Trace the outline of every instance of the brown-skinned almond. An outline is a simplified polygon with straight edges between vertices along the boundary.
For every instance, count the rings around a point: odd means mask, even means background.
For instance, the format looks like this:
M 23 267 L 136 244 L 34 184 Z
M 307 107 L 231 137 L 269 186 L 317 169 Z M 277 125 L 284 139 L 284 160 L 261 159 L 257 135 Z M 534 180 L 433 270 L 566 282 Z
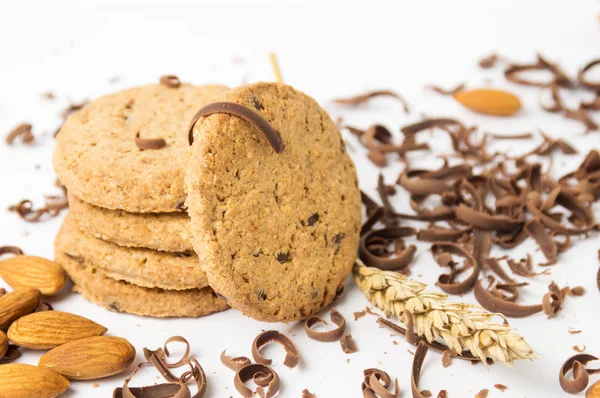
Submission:
M 516 114 L 521 108 L 521 101 L 515 95 L 505 91 L 490 89 L 476 89 L 472 90 L 465 90 L 459 91 L 453 94 L 454 99 L 467 108 L 475 112 L 488 115 L 499 116 L 510 116 Z
M 40 358 L 39 366 L 54 370 L 69 379 L 78 380 L 92 380 L 111 376 L 125 371 L 131 364 L 135 357 L 135 348 L 124 338 L 109 336 L 98 336 L 73 341 L 54 348 Z
M 31 365 L 23 364 L 2 364 L 0 367 L 0 396 L 4 398 L 28 398 L 32 397 L 41 398 L 52 398 L 58 396 L 68 389 L 69 385 L 69 381 L 64 377 L 52 370 Z
M 35 350 L 44 350 L 53 348 L 72 341 L 90 337 L 103 335 L 107 330 L 104 326 L 88 319 L 74 314 L 60 311 L 44 311 L 42 312 L 36 312 L 22 317 L 13 322 L 9 328 L 7 333 L 11 342 L 19 346 Z
M 8 349 L 8 339 L 7 334 L 2 331 L 0 331 L 0 359 L 3 358 L 6 353 Z
M 19 289 L 1 296 L 0 297 L 0 330 L 5 331 L 13 321 L 21 317 L 34 311 L 40 303 L 41 295 L 40 291 L 36 289 Z
M 32 288 L 40 290 L 43 295 L 52 295 L 58 293 L 64 286 L 67 280 L 65 272 L 60 265 L 47 259 L 35 256 L 24 255 L 20 255 L 5 259 L 0 262 L 0 275 L 9 285 L 15 289 L 24 288 Z

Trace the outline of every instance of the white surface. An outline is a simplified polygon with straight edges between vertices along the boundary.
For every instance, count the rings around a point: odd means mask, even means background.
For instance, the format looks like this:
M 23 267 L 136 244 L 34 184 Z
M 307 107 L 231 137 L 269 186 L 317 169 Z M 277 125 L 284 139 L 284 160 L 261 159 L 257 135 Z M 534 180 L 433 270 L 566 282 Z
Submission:
M 2 2 L 0 16 L 0 132 L 2 136 L 22 120 L 32 122 L 37 137 L 35 146 L 8 148 L 0 142 L 0 244 L 20 245 L 27 253 L 52 257 L 52 244 L 60 219 L 29 225 L 3 209 L 27 197 L 40 204 L 44 193 L 56 193 L 51 162 L 54 129 L 61 123 L 58 114 L 70 100 L 79 101 L 132 85 L 154 82 L 161 74 L 172 73 L 191 83 L 216 82 L 231 85 L 273 78 L 266 52 L 277 52 L 285 81 L 318 98 L 335 118 L 342 115 L 348 123 L 364 128 L 373 122 L 385 123 L 397 133 L 399 126 L 418 119 L 421 112 L 438 116 L 453 116 L 491 131 L 514 133 L 539 128 L 554 136 L 566 137 L 584 151 L 598 146 L 598 133 L 580 137 L 581 125 L 541 111 L 537 104 L 538 90 L 507 85 L 499 70 L 479 71 L 475 62 L 493 49 L 514 59 L 528 61 L 539 51 L 560 62 L 571 75 L 586 61 L 599 55 L 600 23 L 596 17 L 600 9 L 596 1 L 441 1 L 390 3 L 362 2 L 356 7 L 347 4 L 261 2 L 259 6 L 235 5 L 231 2 L 202 3 L 101 1 L 73 2 Z M 320 343 L 307 339 L 300 324 L 281 325 L 255 322 L 232 310 L 205 318 L 158 320 L 108 312 L 72 293 L 51 301 L 55 308 L 84 315 L 108 327 L 110 334 L 128 338 L 138 350 L 138 361 L 143 347 L 158 347 L 169 335 L 185 335 L 208 375 L 208 397 L 238 396 L 232 383 L 233 373 L 218 362 L 223 349 L 234 355 L 249 355 L 252 340 L 260 330 L 275 328 L 288 333 L 299 347 L 303 359 L 300 367 L 290 371 L 282 365 L 283 352 L 277 347 L 267 348 L 282 379 L 282 397 L 299 397 L 305 387 L 320 397 L 359 397 L 363 369 L 377 366 L 400 380 L 404 398 L 410 396 L 411 345 L 377 326 L 372 315 L 355 322 L 351 314 L 366 307 L 367 302 L 349 280 L 344 298 L 335 305 L 344 315 L 361 351 L 345 356 L 337 343 Z M 559 365 L 573 353 L 572 345 L 586 345 L 591 354 L 600 355 L 598 312 L 600 300 L 596 283 L 598 236 L 585 241 L 576 240 L 574 248 L 562 256 L 549 277 L 533 278 L 522 302 L 538 302 L 551 279 L 561 285 L 584 285 L 588 292 L 583 298 L 568 298 L 559 316 L 549 320 L 543 315 L 510 321 L 540 354 L 538 361 L 517 363 L 514 370 L 498 364 L 488 369 L 454 359 L 451 367 L 443 369 L 439 354 L 429 353 L 420 386 L 435 393 L 446 388 L 452 397 L 470 397 L 483 388 L 490 388 L 490 397 L 565 397 L 558 384 Z M 478 117 L 460 108 L 453 100 L 422 91 L 423 84 L 436 83 L 449 87 L 463 81 L 476 86 L 509 87 L 523 98 L 525 109 L 519 117 L 504 119 Z M 413 107 L 412 115 L 404 115 L 394 100 L 378 100 L 359 110 L 336 108 L 327 99 L 359 92 L 367 88 L 392 88 L 403 94 Z M 96 382 L 73 382 L 67 396 L 108 396 L 127 374 Z M 354 138 L 346 135 L 359 169 L 361 188 L 374 195 L 378 170 L 368 162 Z M 421 244 L 412 276 L 432 285 L 441 271 Z M 556 158 L 555 165 L 560 174 L 578 165 L 583 155 Z M 135 379 L 133 385 L 157 381 L 148 370 Z M 402 192 L 394 198 L 400 210 L 409 210 Z M 39 355 L 27 352 L 18 362 L 35 363 Z M 40 95 L 49 89 L 57 95 L 55 102 L 42 99 Z M 433 139 L 442 149 L 449 146 L 442 134 Z M 519 142 L 506 142 L 504 147 L 523 152 Z M 516 257 L 535 248 L 529 243 L 514 253 Z M 495 382 L 510 387 L 504 394 L 494 389 Z M 385 171 L 390 183 L 399 168 Z M 119 84 L 108 84 L 112 76 L 121 76 Z M 579 335 L 568 334 L 569 327 L 583 330 Z M 470 293 L 463 300 L 475 302 Z M 415 162 L 428 156 L 415 155 Z

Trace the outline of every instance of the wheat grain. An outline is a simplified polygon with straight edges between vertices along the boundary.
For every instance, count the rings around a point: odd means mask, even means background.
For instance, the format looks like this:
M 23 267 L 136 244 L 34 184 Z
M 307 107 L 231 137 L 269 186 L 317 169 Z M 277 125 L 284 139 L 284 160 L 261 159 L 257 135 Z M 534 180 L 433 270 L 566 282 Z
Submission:
M 389 315 L 393 314 L 406 324 L 406 310 L 412 314 L 415 333 L 430 342 L 437 341 L 442 342 L 455 353 L 459 354 L 466 350 L 483 361 L 489 359 L 511 365 L 515 359 L 536 359 L 534 351 L 522 337 L 513 331 L 507 322 L 495 323 L 494 319 L 500 318 L 505 321 L 501 314 L 491 313 L 472 305 L 455 302 L 447 302 L 447 295 L 424 290 L 428 285 L 409 279 L 400 273 L 381 270 L 366 266 L 357 258 L 353 271 L 355 283 L 371 303 Z

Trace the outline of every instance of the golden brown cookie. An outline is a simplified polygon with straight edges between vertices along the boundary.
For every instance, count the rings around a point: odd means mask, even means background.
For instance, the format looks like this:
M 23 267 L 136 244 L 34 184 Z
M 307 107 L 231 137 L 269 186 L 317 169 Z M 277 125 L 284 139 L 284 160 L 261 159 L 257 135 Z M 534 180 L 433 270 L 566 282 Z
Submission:
M 94 268 L 111 278 L 128 282 L 142 287 L 181 290 L 206 287 L 208 283 L 205 273 L 200 267 L 197 255 L 188 254 L 160 252 L 148 249 L 138 248 L 127 248 L 87 235 L 79 230 L 70 213 L 66 218 L 56 238 L 55 245 L 56 251 L 60 251 L 72 258 L 78 260 L 84 259 L 87 265 Z
M 74 195 L 93 205 L 110 209 L 121 209 L 131 212 L 169 212 L 180 211 L 185 199 L 184 188 L 184 177 L 188 153 L 187 127 L 190 120 L 199 107 L 214 101 L 229 89 L 223 86 L 195 86 L 183 84 L 176 89 L 160 84 L 129 89 L 97 99 L 69 117 L 58 133 L 53 159 L 53 165 L 60 180 Z M 138 134 L 141 139 L 164 139 L 167 145 L 161 149 L 141 150 L 136 144 L 135 139 Z
M 122 246 L 147 248 L 160 251 L 175 252 L 189 252 L 193 251 L 191 242 L 190 221 L 186 213 L 181 212 L 161 213 L 130 213 L 123 210 L 113 210 L 97 207 L 83 201 L 69 193 L 69 206 L 71 217 L 74 218 L 80 229 L 87 234 Z
M 229 304 L 256 319 L 268 321 L 288 321 L 305 318 L 329 304 L 343 285 L 352 267 L 358 245 L 361 213 L 360 195 L 355 168 L 347 153 L 339 131 L 326 112 L 310 97 L 286 85 L 269 83 L 259 83 L 233 89 L 221 100 L 240 105 L 258 114 L 280 133 L 284 150 L 276 154 L 278 140 L 271 137 L 272 145 L 254 125 L 239 116 L 219 113 L 199 118 L 194 128 L 194 139 L 186 176 L 187 199 L 186 204 L 192 223 L 192 242 L 213 289 L 225 297 Z M 228 109 L 240 114 L 236 106 L 226 105 Z
M 210 287 L 199 289 L 182 290 L 176 291 L 172 290 L 152 289 L 141 287 L 122 281 L 118 281 L 95 272 L 94 268 L 86 265 L 85 259 L 79 262 L 69 257 L 61 250 L 57 250 L 55 254 L 56 261 L 64 268 L 71 278 L 74 284 L 73 290 L 79 292 L 87 299 L 114 311 L 123 312 L 144 316 L 161 317 L 196 317 L 227 309 L 227 304 L 214 293 Z

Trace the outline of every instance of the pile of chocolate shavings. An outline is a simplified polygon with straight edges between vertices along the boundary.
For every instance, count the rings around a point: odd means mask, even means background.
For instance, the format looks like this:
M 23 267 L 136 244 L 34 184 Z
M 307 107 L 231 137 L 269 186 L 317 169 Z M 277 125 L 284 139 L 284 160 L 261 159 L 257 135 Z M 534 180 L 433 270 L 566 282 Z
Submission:
M 590 115 L 590 111 L 600 111 L 600 81 L 596 81 L 589 78 L 590 71 L 597 68 L 600 64 L 600 59 L 595 59 L 582 66 L 575 78 L 569 77 L 558 64 L 550 61 L 541 55 L 537 55 L 536 63 L 514 63 L 501 58 L 495 53 L 479 61 L 479 65 L 483 68 L 492 68 L 501 60 L 506 66 L 504 73 L 506 79 L 513 83 L 529 86 L 536 86 L 548 91 L 552 100 L 549 104 L 540 102 L 540 106 L 547 112 L 561 114 L 566 118 L 580 122 L 585 128 L 585 133 L 596 131 L 600 128 L 598 124 Z M 572 92 L 579 90 L 584 90 L 594 95 L 593 99 L 589 101 L 580 100 L 578 107 L 574 109 L 567 107 L 562 99 L 561 90 L 568 90 Z M 529 71 L 544 71 L 552 77 L 545 81 L 536 81 L 525 78 L 522 74 Z
M 132 374 L 125 380 L 123 386 L 115 389 L 112 398 L 141 397 L 161 397 L 184 398 L 188 397 L 195 398 L 201 398 L 205 395 L 207 383 L 205 374 L 203 369 L 196 359 L 190 355 L 190 346 L 186 339 L 180 336 L 174 336 L 167 339 L 163 347 L 156 350 L 151 350 L 147 348 L 143 350 L 146 361 L 139 364 Z M 129 387 L 129 383 L 138 370 L 144 366 L 152 366 L 162 374 L 163 378 L 168 382 L 155 385 L 140 387 Z M 185 344 L 186 348 L 185 352 L 179 360 L 175 362 L 170 362 L 167 360 L 171 355 L 167 346 L 173 342 L 179 342 Z M 174 375 L 171 370 L 179 367 L 186 367 L 190 368 L 179 376 Z M 193 381 L 196 386 L 196 393 L 191 395 L 188 384 Z
M 600 153 L 596 150 L 590 151 L 578 169 L 555 180 L 550 173 L 552 154 L 555 150 L 568 155 L 577 153 L 574 147 L 562 139 L 553 139 L 542 132 L 542 142 L 532 150 L 516 157 L 488 153 L 487 143 L 498 138 L 497 134 L 485 134 L 477 141 L 474 127 L 467 127 L 458 120 L 446 118 L 428 119 L 403 127 L 404 142 L 394 145 L 391 132 L 379 124 L 364 130 L 353 127 L 349 129 L 369 151 L 384 154 L 397 153 L 405 166 L 393 185 L 388 185 L 381 174 L 376 182 L 381 205 L 365 193 L 360 192 L 367 217 L 361 229 L 359 256 L 366 265 L 407 274 L 418 249 L 409 240 L 432 242 L 431 251 L 436 262 L 448 271 L 439 276 L 437 284 L 447 294 L 464 294 L 475 288 L 475 296 L 484 308 L 514 317 L 528 316 L 543 311 L 551 317 L 560 309 L 564 297 L 556 292 L 547 294 L 539 305 L 525 306 L 517 304 L 520 289 L 528 285 L 518 281 L 505 270 L 506 265 L 514 275 L 530 278 L 548 271 L 534 272 L 531 255 L 519 260 L 507 256 L 499 258 L 490 257 L 491 248 L 513 249 L 530 238 L 535 242 L 547 261 L 537 265 L 548 266 L 556 263 L 561 253 L 572 247 L 572 237 L 589 237 L 599 228 L 591 208 L 600 196 Z M 446 157 L 442 166 L 434 170 L 412 168 L 404 150 L 409 146 L 416 147 L 418 133 L 437 128 L 450 136 L 454 153 Z M 399 186 L 410 194 L 409 204 L 414 214 L 397 212 L 391 199 Z M 402 225 L 407 220 L 428 224 L 421 229 Z M 533 140 L 531 133 L 514 136 L 521 140 Z M 481 277 L 487 275 L 491 280 L 486 288 Z M 433 207 L 427 205 L 433 201 L 438 204 Z M 424 143 L 421 149 L 429 149 Z

